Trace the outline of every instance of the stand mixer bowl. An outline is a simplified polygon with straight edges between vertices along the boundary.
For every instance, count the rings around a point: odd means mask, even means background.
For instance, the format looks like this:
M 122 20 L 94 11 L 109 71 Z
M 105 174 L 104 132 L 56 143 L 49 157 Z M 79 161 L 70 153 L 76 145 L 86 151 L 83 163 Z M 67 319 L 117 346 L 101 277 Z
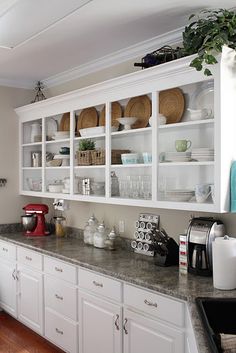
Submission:
M 36 225 L 37 218 L 35 214 L 28 214 L 21 216 L 21 222 L 25 231 L 30 231 L 34 230 L 34 229 Z

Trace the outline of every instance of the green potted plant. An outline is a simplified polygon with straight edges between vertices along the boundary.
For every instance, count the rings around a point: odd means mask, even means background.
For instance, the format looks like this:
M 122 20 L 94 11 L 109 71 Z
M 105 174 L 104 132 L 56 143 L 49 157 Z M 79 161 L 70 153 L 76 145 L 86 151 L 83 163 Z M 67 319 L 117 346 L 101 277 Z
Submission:
M 95 143 L 93 140 L 89 139 L 84 139 L 79 142 L 79 144 L 77 154 L 77 161 L 78 165 L 90 165 L 92 164 L 91 151 L 94 150 L 95 150 Z
M 185 27 L 183 34 L 183 47 L 185 55 L 197 54 L 197 57 L 191 61 L 190 66 L 196 68 L 196 70 L 200 71 L 204 68 L 204 74 L 208 76 L 212 74 L 209 68 L 204 67 L 206 65 L 212 65 L 217 63 L 216 55 L 222 52 L 222 47 L 225 45 L 233 49 L 236 49 L 236 12 L 225 9 L 219 9 L 215 10 L 203 10 L 198 14 L 192 14 L 189 18 L 189 20 L 194 19 L 194 21 Z

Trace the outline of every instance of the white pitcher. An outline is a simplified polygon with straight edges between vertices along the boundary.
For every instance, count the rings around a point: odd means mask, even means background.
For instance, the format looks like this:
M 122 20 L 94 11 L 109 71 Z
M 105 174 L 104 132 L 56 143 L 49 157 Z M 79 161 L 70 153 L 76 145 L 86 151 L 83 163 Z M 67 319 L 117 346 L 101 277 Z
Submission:
M 41 140 L 42 134 L 41 130 L 41 126 L 40 123 L 34 123 L 32 124 L 31 125 L 31 140 L 32 144 L 34 142 L 40 142 Z

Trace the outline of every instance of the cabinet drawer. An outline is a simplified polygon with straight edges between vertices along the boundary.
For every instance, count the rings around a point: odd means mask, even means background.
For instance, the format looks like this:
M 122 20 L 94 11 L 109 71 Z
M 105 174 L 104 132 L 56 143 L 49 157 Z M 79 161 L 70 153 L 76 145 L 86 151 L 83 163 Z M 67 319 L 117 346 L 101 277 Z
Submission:
M 3 258 L 11 260 L 16 260 L 16 246 L 13 245 L 3 241 L 0 241 L 0 258 Z
M 38 253 L 21 247 L 17 247 L 17 258 L 19 263 L 23 265 L 26 265 L 41 271 L 42 269 L 42 255 Z
M 46 275 L 45 278 L 45 303 L 46 307 L 50 308 L 63 315 L 73 320 L 77 321 L 77 289 L 73 286 L 63 281 L 54 278 L 50 276 Z
M 144 312 L 158 318 L 172 323 L 179 326 L 184 326 L 184 303 L 166 297 L 146 290 L 140 289 L 130 285 L 124 285 L 124 303 L 128 306 Z
M 75 266 L 71 265 L 59 260 L 52 258 L 46 257 L 45 255 L 44 260 L 44 271 L 47 273 L 57 277 L 68 282 L 75 284 L 77 283 L 77 271 Z
M 60 347 L 64 350 L 70 353 L 77 353 L 78 349 L 77 350 L 78 344 L 78 327 L 76 323 L 62 317 L 51 310 L 46 308 L 45 313 L 45 337 Z
M 93 292 L 106 297 L 120 302 L 121 300 L 121 296 L 122 284 L 118 281 L 111 279 L 99 274 L 85 270 L 80 268 L 79 271 L 79 286 Z

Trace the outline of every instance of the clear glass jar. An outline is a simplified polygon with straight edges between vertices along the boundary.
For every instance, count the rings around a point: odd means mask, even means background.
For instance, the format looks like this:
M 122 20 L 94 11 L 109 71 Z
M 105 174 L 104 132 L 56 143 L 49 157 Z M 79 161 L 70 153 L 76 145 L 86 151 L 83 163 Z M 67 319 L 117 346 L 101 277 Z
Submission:
M 106 235 L 104 222 L 102 222 L 98 227 L 94 235 L 94 246 L 98 248 L 105 248 L 105 242 L 107 237 Z
M 62 237 L 66 236 L 66 218 L 62 216 L 60 217 L 54 217 L 55 231 L 56 236 L 58 237 Z
M 115 232 L 115 231 L 114 227 L 108 235 L 107 239 L 105 241 L 105 245 L 107 249 L 111 250 L 115 250 L 117 247 L 117 236 Z
M 113 170 L 111 173 L 111 196 L 118 196 L 120 195 L 119 190 L 119 182 L 118 178 Z
M 98 225 L 98 221 L 94 215 L 92 215 L 89 219 L 85 226 L 84 231 L 84 242 L 87 244 L 93 245 L 94 243 L 94 235 L 96 231 Z

